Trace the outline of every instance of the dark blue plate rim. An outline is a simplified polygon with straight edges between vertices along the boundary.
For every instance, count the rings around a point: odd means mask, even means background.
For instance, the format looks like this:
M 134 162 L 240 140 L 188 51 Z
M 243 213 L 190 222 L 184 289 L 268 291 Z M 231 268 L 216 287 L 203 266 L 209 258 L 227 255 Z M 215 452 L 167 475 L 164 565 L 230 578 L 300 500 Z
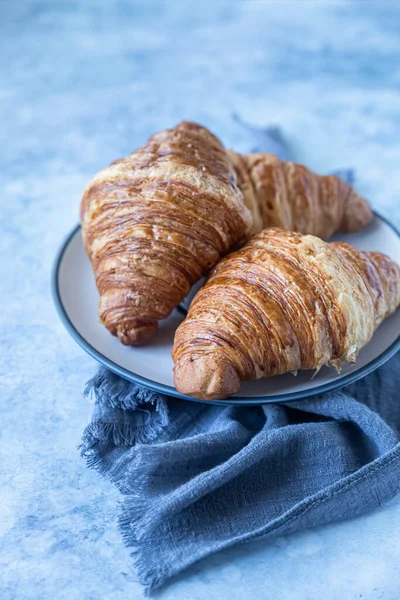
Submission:
M 383 364 L 395 354 L 400 348 L 400 334 L 390 346 L 375 359 L 363 367 L 335 381 L 310 389 L 290 393 L 273 395 L 264 397 L 232 397 L 221 400 L 209 401 L 201 400 L 181 394 L 173 387 L 153 381 L 133 373 L 109 359 L 96 349 L 80 334 L 71 321 L 62 302 L 59 287 L 59 271 L 64 254 L 73 238 L 82 226 L 78 224 L 65 238 L 57 254 L 53 265 L 51 277 L 51 286 L 54 303 L 59 316 L 67 331 L 78 344 L 94 359 L 125 379 L 148 387 L 153 390 L 162 394 L 196 402 L 205 402 L 220 405 L 238 405 L 257 406 L 268 404 L 284 403 L 309 398 L 339 389 L 356 381 L 367 375 Z M 374 211 L 375 216 L 386 223 L 396 234 L 400 239 L 400 231 L 386 218 Z

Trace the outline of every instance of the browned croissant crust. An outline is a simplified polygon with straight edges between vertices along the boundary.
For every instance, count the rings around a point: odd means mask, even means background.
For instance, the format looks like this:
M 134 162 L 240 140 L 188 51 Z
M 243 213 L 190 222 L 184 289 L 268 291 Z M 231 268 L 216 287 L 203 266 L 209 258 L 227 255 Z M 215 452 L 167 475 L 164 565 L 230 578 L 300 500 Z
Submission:
M 353 232 L 367 225 L 372 217 L 371 209 L 366 201 L 356 193 L 352 187 L 338 177 L 317 175 L 302 165 L 283 161 L 271 154 L 255 154 L 241 155 L 228 151 L 238 176 L 238 183 L 243 193 L 245 204 L 252 213 L 253 223 L 250 235 L 268 227 L 277 227 L 302 233 L 315 235 L 328 240 L 336 231 Z
M 175 385 L 179 392 L 203 399 L 223 398 L 238 391 L 241 381 L 276 375 L 301 369 L 319 369 L 324 365 L 333 366 L 339 371 L 344 362 L 354 362 L 360 349 L 369 341 L 374 331 L 385 318 L 396 310 L 400 303 L 400 267 L 385 255 L 375 252 L 364 252 L 342 242 L 326 243 L 316 237 L 275 229 L 268 229 L 253 237 L 246 246 L 222 260 L 212 272 L 206 284 L 198 293 L 192 303 L 186 320 L 177 329 L 172 353 L 175 364 Z
M 267 225 L 275 225 L 327 237 L 338 229 L 353 230 L 365 225 L 371 216 L 368 204 L 347 185 L 336 177 L 319 177 L 302 166 L 283 162 L 268 154 L 240 155 L 225 151 L 219 140 L 208 130 L 196 124 L 184 122 L 173 129 L 157 133 L 143 146 L 126 158 L 117 161 L 96 175 L 86 188 L 81 203 L 82 232 L 87 253 L 92 263 L 100 296 L 99 313 L 102 323 L 125 344 L 135 345 L 145 342 L 156 330 L 158 320 L 166 318 L 187 294 L 192 284 L 213 267 L 224 254 Z
M 157 133 L 143 147 L 97 174 L 85 190 L 81 205 L 81 215 L 84 243 L 93 267 L 100 296 L 99 314 L 103 324 L 125 344 L 139 344 L 147 340 L 156 330 L 158 320 L 166 318 L 187 294 L 192 284 L 213 266 L 235 244 L 245 238 L 251 225 L 251 215 L 244 205 L 241 192 L 237 186 L 234 168 L 220 141 L 206 129 L 198 125 L 184 122 L 173 129 Z

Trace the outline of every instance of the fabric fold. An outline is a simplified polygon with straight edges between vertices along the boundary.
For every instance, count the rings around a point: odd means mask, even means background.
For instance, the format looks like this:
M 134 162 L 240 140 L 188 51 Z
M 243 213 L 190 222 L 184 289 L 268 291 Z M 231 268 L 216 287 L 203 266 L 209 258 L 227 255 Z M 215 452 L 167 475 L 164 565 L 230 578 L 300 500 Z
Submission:
M 131 548 L 138 573 L 148 592 L 159 587 L 170 578 L 201 558 L 235 544 L 263 538 L 268 539 L 333 521 L 352 517 L 373 509 L 400 491 L 400 416 L 393 422 L 399 399 L 392 379 L 400 366 L 400 353 L 388 363 L 359 383 L 321 397 L 284 404 L 249 407 L 221 406 L 193 403 L 174 398 L 167 398 L 135 385 L 115 380 L 116 376 L 102 369 L 87 389 L 95 398 L 94 420 L 85 432 L 82 452 L 90 465 L 112 480 L 124 496 L 120 511 L 120 525 L 125 542 Z M 393 418 L 390 425 L 380 414 L 380 410 Z

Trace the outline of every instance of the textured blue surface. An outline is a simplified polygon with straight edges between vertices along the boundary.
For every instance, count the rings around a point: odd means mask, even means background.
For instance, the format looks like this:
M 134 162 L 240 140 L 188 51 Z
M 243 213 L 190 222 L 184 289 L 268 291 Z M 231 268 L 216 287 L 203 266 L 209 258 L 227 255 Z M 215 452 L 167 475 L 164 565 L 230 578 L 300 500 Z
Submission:
M 0 83 L 1 192 L 1 266 L 0 359 L 1 363 L 0 496 L 0 596 L 2 600 L 73 600 L 139 598 L 144 597 L 116 526 L 117 491 L 86 468 L 75 449 L 92 408 L 80 396 L 85 381 L 96 371 L 96 364 L 67 336 L 53 309 L 49 291 L 50 265 L 61 239 L 76 222 L 81 192 L 87 180 L 98 169 L 142 143 L 151 133 L 187 117 L 210 126 L 228 144 L 247 151 L 246 138 L 231 116 L 234 112 L 255 125 L 280 124 L 289 135 L 299 157 L 320 172 L 353 165 L 358 174 L 357 187 L 383 213 L 400 225 L 400 77 L 399 6 L 397 2 L 231 2 L 171 2 L 26 1 L 0 3 L 1 70 Z M 399 497 L 371 515 L 281 539 L 268 546 L 262 543 L 234 549 L 201 563 L 159 595 L 162 600 L 184 600 L 261 598 L 308 599 L 399 599 L 400 505 Z

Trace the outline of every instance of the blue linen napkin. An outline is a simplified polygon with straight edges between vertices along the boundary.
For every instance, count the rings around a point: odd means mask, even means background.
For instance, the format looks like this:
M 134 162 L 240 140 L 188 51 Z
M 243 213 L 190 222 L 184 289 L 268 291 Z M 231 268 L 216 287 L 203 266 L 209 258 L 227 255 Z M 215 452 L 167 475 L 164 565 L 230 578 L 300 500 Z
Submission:
M 332 521 L 349 518 L 375 508 L 400 491 L 400 352 L 381 368 L 358 382 L 333 393 L 296 402 L 258 407 L 221 406 L 196 403 L 165 396 L 129 382 L 102 368 L 86 386 L 85 395 L 95 397 L 95 406 L 92 421 L 85 430 L 81 448 L 89 466 L 98 470 L 118 487 L 124 499 L 120 508 L 120 527 L 126 544 L 130 547 L 139 578 L 148 593 L 158 588 L 175 575 L 199 559 L 232 545 L 262 538 L 268 539 Z M 275 153 L 288 158 L 288 149 L 278 129 L 272 128 L 260 133 L 263 145 L 254 149 L 268 151 L 272 146 Z

